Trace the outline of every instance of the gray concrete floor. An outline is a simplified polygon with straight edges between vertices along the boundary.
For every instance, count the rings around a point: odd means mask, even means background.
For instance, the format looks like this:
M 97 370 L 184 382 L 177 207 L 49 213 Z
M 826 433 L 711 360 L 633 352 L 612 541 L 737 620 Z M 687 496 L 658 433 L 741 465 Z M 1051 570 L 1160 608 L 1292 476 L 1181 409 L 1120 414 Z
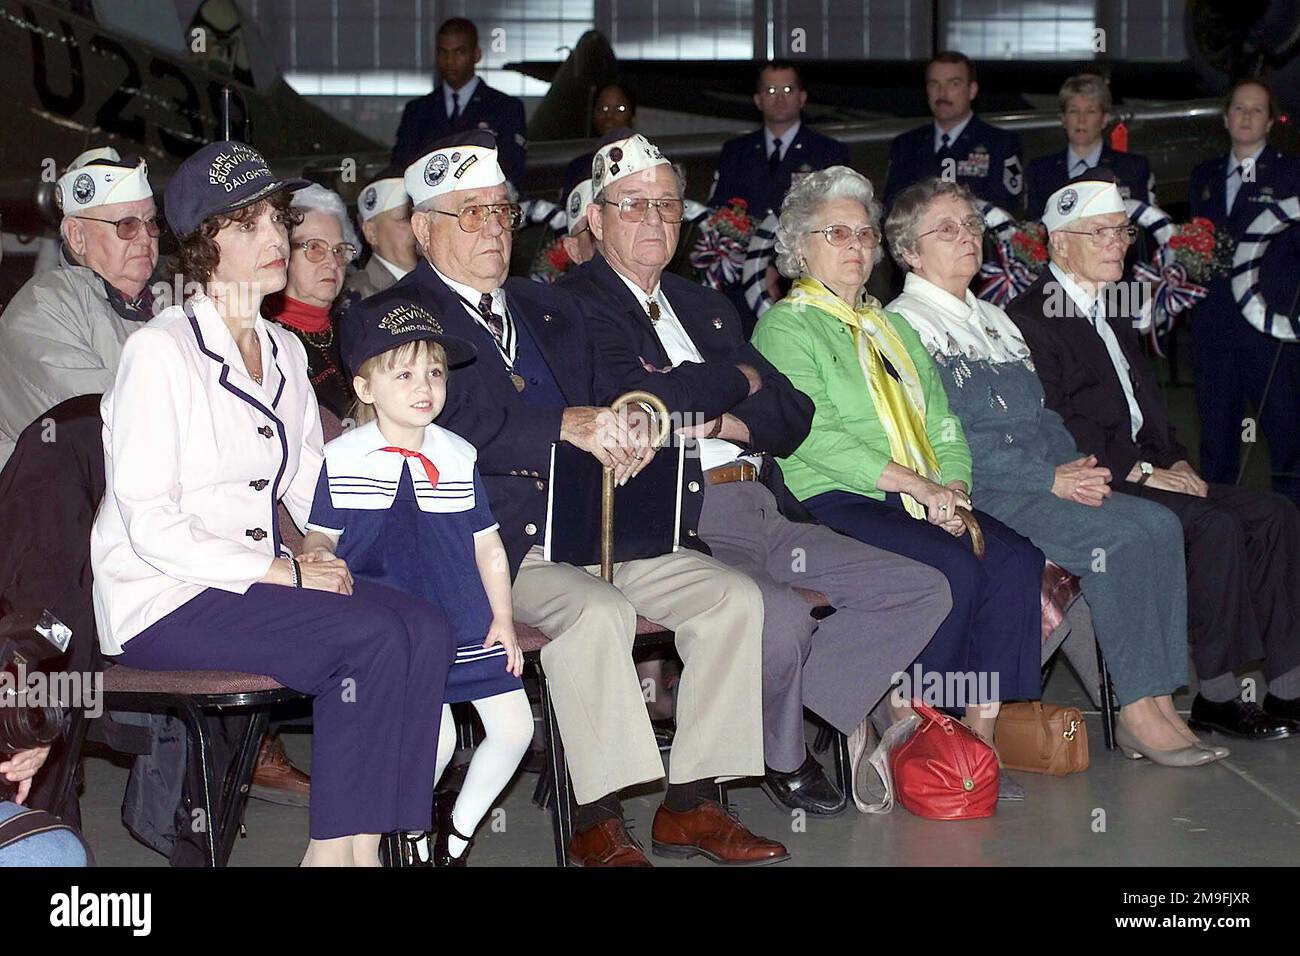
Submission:
M 1103 750 L 1099 718 L 1067 664 L 1062 662 L 1045 688 L 1044 701 L 1077 706 L 1087 714 L 1092 764 L 1087 772 L 1059 779 L 1024 773 L 1014 774 L 1028 792 L 1024 804 L 1001 804 L 995 817 L 975 822 L 934 822 L 915 817 L 900 807 L 885 816 L 866 816 L 851 809 L 833 819 L 810 818 L 802 827 L 754 786 L 732 787 L 730 800 L 746 824 L 759 833 L 785 842 L 794 857 L 786 866 L 991 865 L 1143 866 L 1164 865 L 1293 866 L 1300 862 L 1300 739 L 1254 744 L 1214 738 L 1232 749 L 1232 757 L 1207 767 L 1188 770 L 1166 769 Z M 537 777 L 521 773 L 481 829 L 471 862 L 477 866 L 551 866 L 554 859 L 549 815 L 529 801 Z M 95 755 L 86 760 L 86 790 L 82 798 L 85 834 L 102 865 L 165 866 L 166 860 L 135 840 L 120 822 L 120 804 L 127 777 L 126 765 Z M 307 842 L 307 811 L 250 801 L 246 816 L 247 838 L 236 841 L 231 866 L 292 866 L 298 862 Z M 1181 439 L 1195 457 L 1197 432 L 1192 389 L 1186 386 L 1163 389 Z M 648 788 L 624 800 L 633 834 L 648 846 L 652 818 L 661 798 L 660 788 Z M 299 766 L 309 769 L 310 735 L 302 728 L 287 728 L 284 736 L 289 754 Z M 1245 485 L 1267 488 L 1269 469 L 1266 442 L 1251 454 Z M 711 866 L 703 861 L 654 860 L 663 866 Z M 1175 699 L 1184 714 L 1190 705 L 1190 693 Z M 1192 367 L 1184 351 L 1182 376 L 1190 377 Z
M 1162 768 L 1103 750 L 1099 719 L 1067 664 L 1060 664 L 1049 681 L 1044 700 L 1077 706 L 1087 714 L 1092 764 L 1087 772 L 1059 779 L 1016 772 L 1028 795 L 1024 804 L 1000 804 L 995 818 L 964 823 L 922 820 L 899 807 L 886 816 L 866 816 L 851 809 L 832 819 L 809 818 L 803 826 L 753 786 L 732 787 L 731 801 L 748 827 L 785 843 L 794 857 L 786 866 L 1009 865 L 1155 866 L 1159 865 L 1285 866 L 1300 863 L 1300 738 L 1255 745 L 1219 739 L 1233 750 L 1231 758 L 1208 767 L 1188 770 Z M 471 862 L 477 866 L 552 866 L 553 850 L 549 815 L 530 802 L 536 776 L 520 774 L 481 829 Z M 120 804 L 127 777 L 126 766 L 95 755 L 86 760 L 86 788 L 82 801 L 85 834 L 101 865 L 166 866 L 163 858 L 135 840 L 120 823 Z M 247 837 L 236 841 L 231 866 L 295 866 L 307 841 L 307 811 L 253 801 L 248 802 Z M 648 845 L 651 822 L 663 790 L 649 786 L 624 801 L 633 834 Z M 309 770 L 309 732 L 287 727 L 283 735 L 290 755 L 298 765 Z M 710 866 L 702 861 L 653 860 L 662 866 Z

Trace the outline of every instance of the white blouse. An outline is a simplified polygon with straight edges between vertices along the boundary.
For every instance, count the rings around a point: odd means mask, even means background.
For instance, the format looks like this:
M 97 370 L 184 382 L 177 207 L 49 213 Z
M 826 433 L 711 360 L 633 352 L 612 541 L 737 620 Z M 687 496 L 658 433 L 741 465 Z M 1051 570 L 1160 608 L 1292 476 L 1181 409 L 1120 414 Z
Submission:
M 127 340 L 113 387 L 102 400 L 107 490 L 91 531 L 94 606 L 101 648 L 106 655 L 118 655 L 126 642 L 209 587 L 241 594 L 264 577 L 281 548 L 276 505 L 282 500 L 299 529 L 306 524 L 322 460 L 322 433 L 317 403 L 309 381 L 304 347 L 292 333 L 258 316 L 254 325 L 261 348 L 264 383 L 260 386 L 248 375 L 232 336 L 210 300 L 200 296 L 159 314 Z

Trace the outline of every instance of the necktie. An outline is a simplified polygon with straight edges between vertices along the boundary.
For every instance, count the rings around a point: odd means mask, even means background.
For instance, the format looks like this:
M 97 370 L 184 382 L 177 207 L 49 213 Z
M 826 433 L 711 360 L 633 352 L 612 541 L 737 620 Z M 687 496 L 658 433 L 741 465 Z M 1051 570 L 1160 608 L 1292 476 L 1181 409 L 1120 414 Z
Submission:
M 484 319 L 493 335 L 504 348 L 504 322 L 501 316 L 494 313 L 491 293 L 483 293 L 479 302 L 478 311 Z
M 449 119 L 452 124 L 458 119 L 460 114 L 459 97 L 459 93 L 453 90 L 452 95 L 453 110 Z
M 647 301 L 647 309 L 652 325 L 657 323 L 661 316 L 661 312 L 659 304 L 652 298 Z
M 420 452 L 394 446 L 388 446 L 380 449 L 382 451 L 396 453 L 405 458 L 418 458 L 421 462 L 431 486 L 436 487 L 439 479 L 439 473 L 434 464 Z
M 1074 165 L 1071 175 L 1077 175 L 1088 169 L 1087 162 L 1083 159 L 1077 159 Z
M 1227 208 L 1228 214 L 1232 211 L 1236 198 L 1239 193 L 1243 180 L 1244 164 L 1238 164 L 1231 172 L 1228 178 L 1226 189 Z
M 949 134 L 945 132 L 941 136 L 940 152 L 946 152 L 950 146 L 950 138 Z
M 774 138 L 773 143 L 773 149 L 769 157 L 769 175 L 775 176 L 781 160 L 782 139 L 778 138 Z

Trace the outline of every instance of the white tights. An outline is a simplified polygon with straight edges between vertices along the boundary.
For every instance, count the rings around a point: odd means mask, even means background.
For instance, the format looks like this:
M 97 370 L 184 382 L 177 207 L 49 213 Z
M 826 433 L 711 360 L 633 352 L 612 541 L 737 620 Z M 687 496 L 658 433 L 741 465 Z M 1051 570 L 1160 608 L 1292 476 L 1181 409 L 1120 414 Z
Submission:
M 464 783 L 452 809 L 452 822 L 457 832 L 472 836 L 475 829 L 516 771 L 533 738 L 533 713 L 524 689 L 518 689 L 471 702 L 484 726 L 485 738 L 475 749 Z M 441 778 L 455 751 L 457 734 L 450 706 L 444 703 L 440 727 L 435 782 Z M 447 845 L 452 856 L 460 856 L 467 843 L 451 834 Z

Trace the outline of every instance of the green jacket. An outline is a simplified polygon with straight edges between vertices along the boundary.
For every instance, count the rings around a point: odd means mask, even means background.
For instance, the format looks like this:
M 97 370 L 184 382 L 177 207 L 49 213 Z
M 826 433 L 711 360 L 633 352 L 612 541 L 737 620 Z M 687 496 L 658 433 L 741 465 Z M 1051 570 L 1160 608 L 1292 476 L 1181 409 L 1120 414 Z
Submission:
M 879 476 L 891 458 L 888 439 L 865 380 L 849 326 L 819 309 L 798 309 L 784 302 L 771 307 L 759 320 L 751 340 L 761 353 L 814 402 L 816 409 L 810 434 L 791 457 L 780 459 L 786 485 L 801 501 L 831 490 L 843 490 L 882 499 L 885 493 L 876 488 Z M 941 470 L 941 484 L 960 479 L 971 488 L 972 473 L 971 456 L 959 419 L 951 413 L 941 378 L 920 338 L 902 316 L 888 311 L 887 317 L 901 337 L 919 373 L 926 398 L 926 430 Z

